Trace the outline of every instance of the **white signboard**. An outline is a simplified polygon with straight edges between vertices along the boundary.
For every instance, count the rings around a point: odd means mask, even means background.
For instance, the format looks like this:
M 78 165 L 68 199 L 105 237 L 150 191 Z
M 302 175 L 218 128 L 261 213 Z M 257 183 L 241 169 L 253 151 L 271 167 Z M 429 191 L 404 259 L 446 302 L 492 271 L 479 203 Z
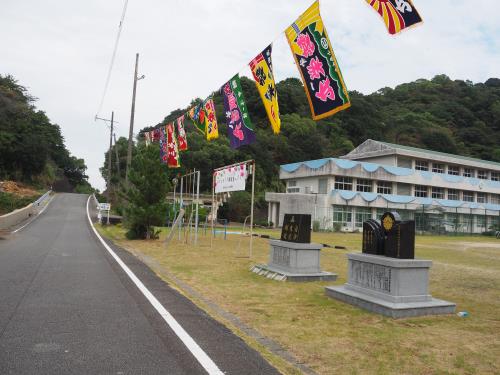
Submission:
M 109 211 L 110 209 L 110 203 L 99 203 L 98 209 L 104 211 Z
M 219 170 L 215 172 L 214 181 L 215 179 L 215 194 L 219 193 L 237 191 L 241 191 L 245 190 L 245 186 L 247 175 L 247 170 L 246 163 L 238 165 Z

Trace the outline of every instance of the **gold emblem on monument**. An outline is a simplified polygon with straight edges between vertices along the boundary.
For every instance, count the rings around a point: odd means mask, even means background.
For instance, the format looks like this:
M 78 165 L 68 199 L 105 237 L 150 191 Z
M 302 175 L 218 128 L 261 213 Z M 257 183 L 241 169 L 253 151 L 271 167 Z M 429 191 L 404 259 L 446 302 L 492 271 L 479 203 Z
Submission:
M 392 228 L 394 224 L 394 221 L 392 217 L 388 215 L 384 217 L 383 222 L 383 226 L 386 231 L 390 231 Z

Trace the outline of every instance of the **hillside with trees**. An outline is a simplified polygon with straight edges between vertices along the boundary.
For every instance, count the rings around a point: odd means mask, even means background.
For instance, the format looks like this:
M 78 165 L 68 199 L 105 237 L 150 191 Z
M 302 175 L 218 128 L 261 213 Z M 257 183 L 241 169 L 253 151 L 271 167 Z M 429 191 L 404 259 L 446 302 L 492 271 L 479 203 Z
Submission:
M 444 75 L 439 75 L 430 80 L 421 79 L 414 82 L 402 84 L 394 88 L 383 88 L 367 96 L 356 91 L 350 92 L 352 107 L 329 118 L 315 122 L 311 119 L 307 101 L 300 79 L 290 78 L 277 83 L 277 87 L 282 123 L 281 133 L 274 136 L 254 82 L 242 76 L 244 95 L 257 136 L 257 142 L 234 151 L 229 145 L 221 94 L 214 97 L 219 127 L 219 139 L 207 142 L 202 134 L 186 119 L 189 151 L 181 153 L 181 168 L 169 171 L 170 179 L 175 175 L 195 168 L 202 171 L 202 191 L 210 191 L 211 173 L 214 168 L 240 161 L 255 159 L 257 164 L 256 188 L 260 196 L 259 202 L 264 209 L 263 191 L 283 191 L 283 186 L 279 179 L 279 165 L 287 163 L 344 155 L 368 138 L 426 149 L 452 153 L 500 162 L 500 79 L 492 78 L 483 83 L 474 83 L 469 81 L 453 80 Z M 174 120 L 201 99 L 194 99 L 189 107 L 170 112 L 161 123 L 142 129 L 139 142 L 143 141 L 142 133 Z M 124 177 L 124 139 L 118 145 L 122 168 L 120 176 Z M 107 163 L 101 170 L 106 177 Z M 242 198 L 234 194 L 232 200 Z
M 277 83 L 282 124 L 280 135 L 273 135 L 254 82 L 242 76 L 242 84 L 246 101 L 257 135 L 257 142 L 234 151 L 229 147 L 221 95 L 215 96 L 220 138 L 208 143 L 187 120 L 189 151 L 181 153 L 181 172 L 195 168 L 200 169 L 205 178 L 203 188 L 209 190 L 211 169 L 227 164 L 248 159 L 256 159 L 258 167 L 257 184 L 259 190 L 279 190 L 280 184 L 278 174 L 280 164 L 343 155 L 369 138 L 377 140 L 433 150 L 452 153 L 500 162 L 500 79 L 492 78 L 483 83 L 473 83 L 469 81 L 452 80 L 443 74 L 428 80 L 422 79 L 392 88 L 383 88 L 369 95 L 364 95 L 356 91 L 350 92 L 352 107 L 329 118 L 315 122 L 311 119 L 307 100 L 301 83 L 298 79 L 290 78 Z M 143 129 L 143 132 L 174 120 L 189 108 L 171 112 L 160 124 Z M 200 101 L 196 99 L 191 104 Z
M 45 188 L 57 184 L 64 190 L 73 190 L 81 192 L 88 192 L 92 190 L 85 172 L 87 168 L 83 160 L 71 155 L 64 143 L 64 139 L 59 126 L 52 123 L 44 112 L 36 108 L 34 104 L 36 99 L 28 93 L 27 89 L 21 85 L 10 75 L 4 76 L 0 75 L 0 180 L 11 180 L 24 183 L 40 188 Z

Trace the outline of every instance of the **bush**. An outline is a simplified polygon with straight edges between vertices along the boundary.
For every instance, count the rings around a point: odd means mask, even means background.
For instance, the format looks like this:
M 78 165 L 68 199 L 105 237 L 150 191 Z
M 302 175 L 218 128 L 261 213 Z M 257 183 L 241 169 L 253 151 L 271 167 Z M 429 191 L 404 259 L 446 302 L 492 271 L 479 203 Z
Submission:
M 341 228 L 342 227 L 340 223 L 335 222 L 334 224 L 333 222 L 333 231 L 336 232 L 340 232 Z
M 314 220 L 313 223 L 313 232 L 319 232 L 320 228 L 320 222 L 318 220 Z
M 24 197 L 20 197 L 10 193 L 0 192 L 0 215 L 2 215 L 24 207 L 28 205 L 33 202 L 41 196 L 39 195 L 30 196 Z

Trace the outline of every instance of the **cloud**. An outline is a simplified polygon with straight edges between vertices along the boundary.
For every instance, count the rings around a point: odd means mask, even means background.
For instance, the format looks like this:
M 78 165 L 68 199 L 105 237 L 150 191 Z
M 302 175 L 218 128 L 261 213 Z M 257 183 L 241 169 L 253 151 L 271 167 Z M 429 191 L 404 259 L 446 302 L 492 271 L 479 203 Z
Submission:
M 147 77 L 139 82 L 136 107 L 135 132 L 146 126 L 158 123 L 172 110 L 186 106 L 195 97 L 205 97 L 238 72 L 249 76 L 248 62 L 273 40 L 273 60 L 278 80 L 298 74 L 282 31 L 311 4 L 313 0 L 254 0 L 250 1 L 236 0 L 152 0 L 142 1 L 130 0 L 108 94 L 100 115 L 107 117 L 113 109 L 118 122 L 117 135 L 127 136 L 128 132 L 135 53 L 140 52 L 140 73 Z M 13 75 L 39 99 L 37 106 L 62 128 L 68 148 L 77 156 L 85 159 L 92 184 L 102 189 L 104 184 L 99 172 L 109 140 L 106 125 L 93 121 L 101 96 L 123 4 L 122 0 L 102 1 L 25 0 L 21 1 L 7 0 L 2 6 L 0 17 L 0 34 L 3 40 L 0 55 L 0 73 Z M 363 0 L 321 1 L 321 11 L 348 88 L 365 93 L 421 78 L 428 78 L 444 73 L 455 79 L 469 79 L 476 82 L 500 76 L 500 24 L 494 15 L 500 7 L 495 0 L 462 1 L 458 0 L 414 0 L 415 5 L 424 19 L 424 24 L 395 37 L 388 35 L 381 19 Z

